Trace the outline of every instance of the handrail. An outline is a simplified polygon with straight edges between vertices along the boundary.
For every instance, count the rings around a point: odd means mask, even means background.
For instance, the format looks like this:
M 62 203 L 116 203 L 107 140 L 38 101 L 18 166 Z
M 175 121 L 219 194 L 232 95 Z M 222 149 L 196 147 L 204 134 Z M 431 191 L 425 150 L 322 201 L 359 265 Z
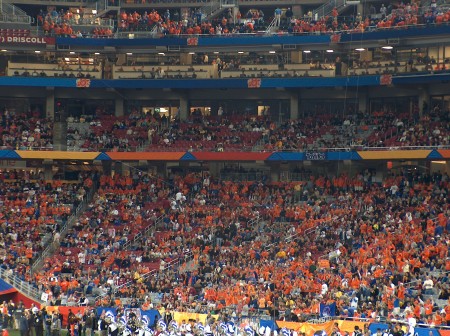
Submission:
M 31 17 L 25 14 L 26 15 L 7 14 L 2 13 L 1 15 L 0 13 L 0 22 L 11 23 L 18 23 L 31 24 L 32 21 Z
M 164 215 L 160 215 L 152 224 L 150 224 L 145 228 L 141 231 L 136 234 L 133 238 L 133 239 L 128 241 L 123 244 L 122 248 L 126 248 L 133 244 L 134 243 L 140 241 L 142 237 L 148 235 L 148 234 L 152 229 L 156 229 L 157 228 L 159 224 L 161 224 L 164 218 Z
M 23 293 L 39 302 L 41 301 L 41 296 L 39 290 L 29 283 L 28 282 L 21 279 L 10 270 L 6 270 L 2 268 L 0 268 L 0 278 L 1 278 L 18 290 Z
M 176 258 L 167 263 L 163 268 L 155 269 L 141 275 L 140 276 L 141 279 L 146 279 L 155 274 L 169 270 L 173 266 L 177 264 L 178 264 L 179 267 L 182 262 L 188 262 L 190 258 L 193 258 L 194 254 L 190 251 L 187 252 L 183 253 L 184 254 L 180 257 Z M 133 280 L 130 280 L 119 286 L 113 286 L 112 289 L 111 293 L 105 293 L 98 295 L 95 299 L 95 303 L 96 303 L 102 298 L 109 295 L 113 295 L 118 292 L 121 288 L 127 287 L 134 283 Z
M 330 15 L 335 7 L 338 12 L 343 8 L 346 7 L 346 0 L 330 0 L 322 5 L 318 8 L 312 11 L 312 18 L 316 20 L 316 16 L 319 18 L 325 17 Z
M 265 33 L 268 34 L 270 34 L 272 32 L 272 28 L 276 26 L 275 25 L 277 21 L 278 20 L 274 17 L 273 19 L 266 29 Z
M 91 201 L 96 190 L 95 183 L 94 185 L 86 197 L 78 206 L 75 211 L 67 220 L 60 230 L 59 233 L 62 238 L 75 223 L 79 216 L 86 208 L 88 203 Z M 35 273 L 43 264 L 45 259 L 55 252 L 58 247 L 51 243 L 43 250 L 33 263 L 30 269 L 31 274 Z

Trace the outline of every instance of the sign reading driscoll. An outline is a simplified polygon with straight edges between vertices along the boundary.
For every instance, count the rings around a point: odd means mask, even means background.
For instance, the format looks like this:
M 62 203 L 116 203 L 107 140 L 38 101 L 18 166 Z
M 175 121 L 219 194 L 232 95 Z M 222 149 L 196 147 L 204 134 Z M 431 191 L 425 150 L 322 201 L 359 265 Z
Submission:
M 41 37 L 21 36 L 23 37 L 10 36 L 6 36 L 2 35 L 4 36 L 0 36 L 0 42 L 3 43 L 9 43 L 30 44 L 52 44 L 52 38 Z

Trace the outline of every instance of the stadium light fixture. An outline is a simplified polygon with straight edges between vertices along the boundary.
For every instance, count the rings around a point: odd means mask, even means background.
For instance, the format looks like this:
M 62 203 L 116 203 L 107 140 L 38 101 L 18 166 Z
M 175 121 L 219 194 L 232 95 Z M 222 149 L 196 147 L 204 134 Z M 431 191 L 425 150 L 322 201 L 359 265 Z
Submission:
M 365 48 L 357 48 L 354 50 L 362 52 L 363 51 L 365 51 Z
M 383 46 L 382 49 L 387 50 L 391 50 L 394 48 L 391 46 Z
M 275 51 L 269 51 L 270 54 L 275 54 L 277 52 Z
M 332 53 L 335 51 L 331 49 L 327 49 L 326 52 L 328 53 Z
M 311 53 L 311 51 L 309 50 L 304 50 L 303 52 L 307 54 Z
M 35 53 L 40 53 L 42 51 L 38 50 L 35 50 Z
M 7 52 L 7 50 L 5 49 L 0 50 L 3 52 Z
M 245 52 L 241 51 L 238 51 L 238 54 L 243 54 Z
M 134 54 L 130 52 L 127 52 L 126 55 L 130 55 L 129 56 Z
M 190 55 L 194 55 L 196 53 L 194 52 L 189 52 Z
M 215 51 L 214 54 L 219 54 L 219 52 L 217 51 Z

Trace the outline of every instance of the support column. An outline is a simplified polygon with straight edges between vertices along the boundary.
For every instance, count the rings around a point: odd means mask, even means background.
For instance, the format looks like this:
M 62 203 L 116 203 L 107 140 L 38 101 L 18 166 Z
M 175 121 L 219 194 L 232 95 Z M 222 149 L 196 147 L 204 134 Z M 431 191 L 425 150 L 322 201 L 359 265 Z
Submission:
M 52 168 L 53 164 L 53 160 L 48 160 L 48 162 L 45 161 L 44 164 L 44 178 L 47 182 L 48 181 L 53 179 L 53 173 Z
M 360 89 L 358 93 L 357 100 L 358 98 L 358 110 L 363 113 L 366 114 L 368 101 L 368 95 L 367 90 L 363 89 Z
M 299 102 L 298 93 L 292 93 L 290 97 L 290 118 L 291 120 L 295 120 L 299 118 Z
M 419 116 L 422 117 L 423 113 L 427 113 L 429 111 L 430 107 L 429 105 L 430 101 L 430 96 L 428 90 L 425 86 L 419 86 L 418 89 L 418 100 Z
M 45 112 L 46 118 L 50 118 L 53 120 L 54 120 L 55 114 L 55 97 L 54 88 L 52 87 L 47 87 L 46 90 L 46 107 Z
M 179 116 L 180 120 L 186 120 L 189 116 L 189 104 L 188 99 L 186 95 L 180 95 L 179 106 Z
M 303 7 L 302 5 L 293 5 L 292 8 L 293 14 L 295 18 L 299 18 L 304 16 L 304 12 Z
M 192 61 L 193 57 L 192 54 L 186 53 L 181 53 L 180 56 L 180 64 L 183 65 L 192 65 Z
M 123 97 L 119 97 L 121 96 L 115 98 L 115 116 L 118 117 L 124 116 L 124 101 Z
M 359 3 L 358 5 L 357 3 L 357 13 L 362 14 L 360 15 L 364 16 L 364 7 L 363 3 Z

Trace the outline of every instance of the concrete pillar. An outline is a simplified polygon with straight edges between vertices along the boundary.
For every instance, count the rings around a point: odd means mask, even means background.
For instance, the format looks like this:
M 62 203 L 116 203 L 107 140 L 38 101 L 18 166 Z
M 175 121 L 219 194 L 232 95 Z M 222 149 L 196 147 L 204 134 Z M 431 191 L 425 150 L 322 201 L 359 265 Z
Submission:
M 220 178 L 220 173 L 223 163 L 221 162 L 210 162 L 209 165 L 209 173 L 210 173 L 212 177 L 216 178 Z
M 121 175 L 124 174 L 124 167 L 122 163 L 123 162 L 115 162 L 114 165 L 114 173 L 117 174 Z
M 181 53 L 180 56 L 180 64 L 183 65 L 191 65 L 192 63 L 192 61 L 193 55 L 188 53 Z
M 112 171 L 112 162 L 108 160 L 103 160 L 102 162 L 103 170 L 103 174 L 110 176 Z
M 49 118 L 54 119 L 55 115 L 55 97 L 54 88 L 52 87 L 48 87 L 46 93 L 46 117 Z
M 298 93 L 292 93 L 290 97 L 290 119 L 293 120 L 298 119 L 299 117 L 299 100 Z
M 179 116 L 180 120 L 186 120 L 189 116 L 189 106 L 188 97 L 185 95 L 180 95 L 179 106 Z
M 49 162 L 44 164 L 44 178 L 46 181 L 54 179 L 53 178 L 53 173 L 52 168 L 53 162 Z
M 357 13 L 362 14 L 360 15 L 364 16 L 364 5 L 363 3 L 359 3 L 358 5 L 357 3 Z
M 358 98 L 358 110 L 363 113 L 364 113 L 364 115 L 368 108 L 368 95 L 367 90 L 363 89 L 360 89 L 358 93 L 357 100 Z
M 124 101 L 123 97 L 119 97 L 121 96 L 115 98 L 115 116 L 118 117 L 124 116 Z
M 293 5 L 292 8 L 293 14 L 295 18 L 299 18 L 304 16 L 304 12 L 303 7 L 302 5 Z
M 303 54 L 302 56 L 302 51 L 292 51 L 290 57 L 291 55 L 291 63 L 301 64 L 302 62 Z
M 167 163 L 165 162 L 160 162 L 155 164 L 152 162 L 148 162 L 155 165 L 156 167 L 156 173 L 159 177 L 164 178 L 168 177 L 167 176 Z
M 430 96 L 428 90 L 425 86 L 419 86 L 418 89 L 418 102 L 419 112 L 419 116 L 422 117 L 423 113 L 428 111 L 430 107 L 429 105 L 430 101 Z M 424 109 L 427 109 L 425 112 Z

